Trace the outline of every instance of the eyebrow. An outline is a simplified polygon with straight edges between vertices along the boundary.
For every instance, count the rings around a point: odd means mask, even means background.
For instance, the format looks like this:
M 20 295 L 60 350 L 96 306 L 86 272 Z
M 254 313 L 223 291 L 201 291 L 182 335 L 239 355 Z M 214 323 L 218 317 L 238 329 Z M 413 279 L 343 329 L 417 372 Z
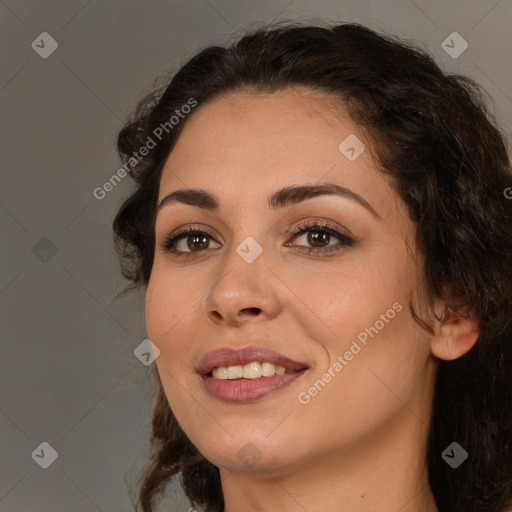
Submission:
M 274 192 L 268 201 L 268 205 L 269 209 L 274 210 L 280 209 L 292 204 L 296 204 L 305 200 L 324 195 L 335 195 L 350 199 L 356 202 L 368 210 L 377 220 L 381 220 L 380 216 L 366 200 L 351 190 L 333 183 L 325 183 L 318 185 L 300 185 L 289 186 Z M 177 202 L 205 209 L 211 211 L 218 211 L 220 202 L 216 196 L 202 189 L 179 189 L 165 196 L 158 205 L 157 210 L 157 214 L 167 205 Z

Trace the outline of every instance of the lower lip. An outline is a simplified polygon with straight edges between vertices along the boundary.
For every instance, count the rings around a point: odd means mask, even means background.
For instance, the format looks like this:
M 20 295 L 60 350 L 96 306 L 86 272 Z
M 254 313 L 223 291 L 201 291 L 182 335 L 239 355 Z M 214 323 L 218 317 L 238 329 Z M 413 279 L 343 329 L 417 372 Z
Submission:
M 208 374 L 202 376 L 207 392 L 213 397 L 225 402 L 234 403 L 244 403 L 257 401 L 273 392 L 288 386 L 305 373 L 308 370 L 304 369 L 293 373 L 288 373 L 266 377 L 262 377 L 255 379 L 227 380 L 214 378 Z

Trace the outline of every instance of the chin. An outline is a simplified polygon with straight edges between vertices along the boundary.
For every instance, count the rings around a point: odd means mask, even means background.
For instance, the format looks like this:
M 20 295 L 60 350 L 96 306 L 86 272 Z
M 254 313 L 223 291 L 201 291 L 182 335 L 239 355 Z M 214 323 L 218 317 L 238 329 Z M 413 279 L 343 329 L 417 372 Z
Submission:
M 298 455 L 297 450 L 284 445 L 281 441 L 276 439 L 272 441 L 268 435 L 271 429 L 262 429 L 260 434 L 254 430 L 250 433 L 240 428 L 239 434 L 232 437 L 225 432 L 221 439 L 217 435 L 207 439 L 203 439 L 196 445 L 200 452 L 214 465 L 232 472 L 250 472 L 271 471 L 291 465 L 296 460 Z
M 248 442 L 238 451 L 221 452 L 217 449 L 213 452 L 204 454 L 206 458 L 216 466 L 235 473 L 262 472 L 272 472 L 285 467 L 291 465 L 293 461 L 283 455 L 273 453 L 271 457 L 263 451 L 250 442 Z

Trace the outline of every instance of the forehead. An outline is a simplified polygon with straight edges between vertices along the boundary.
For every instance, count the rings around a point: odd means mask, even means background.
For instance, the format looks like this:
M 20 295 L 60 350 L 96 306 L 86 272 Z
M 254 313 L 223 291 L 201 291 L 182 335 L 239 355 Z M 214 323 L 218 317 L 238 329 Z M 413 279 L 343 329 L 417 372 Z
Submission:
M 293 88 L 270 93 L 251 90 L 232 92 L 214 99 L 196 108 L 187 120 L 177 145 L 184 139 L 188 140 L 192 136 L 202 138 L 201 149 L 207 149 L 210 144 L 217 149 L 243 141 L 255 147 L 262 136 L 267 143 L 270 139 L 294 142 L 313 138 L 316 144 L 325 138 L 327 130 L 342 132 L 346 131 L 353 132 L 358 131 L 341 102 L 331 95 L 302 88 Z M 329 144 L 330 140 L 325 140 L 325 145 Z
M 265 93 L 248 90 L 230 93 L 198 107 L 188 119 L 174 148 L 167 160 L 162 176 L 159 198 L 177 188 L 192 187 L 209 189 L 219 196 L 262 193 L 267 198 L 273 189 L 293 184 L 312 183 L 328 180 L 353 189 L 382 208 L 397 197 L 386 179 L 377 169 L 369 151 L 365 150 L 352 162 L 339 147 L 345 140 L 362 142 L 367 149 L 370 143 L 360 128 L 350 118 L 341 101 L 329 94 L 302 88 L 294 88 L 271 93 Z

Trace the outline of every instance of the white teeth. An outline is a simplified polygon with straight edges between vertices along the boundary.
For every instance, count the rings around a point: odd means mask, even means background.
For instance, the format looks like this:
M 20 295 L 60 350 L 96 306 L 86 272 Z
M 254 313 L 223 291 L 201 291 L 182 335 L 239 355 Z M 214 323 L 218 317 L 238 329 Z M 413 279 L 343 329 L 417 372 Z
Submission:
M 266 377 L 273 376 L 276 372 L 276 368 L 274 364 L 268 362 L 264 362 L 261 366 L 261 375 Z
M 252 362 L 247 364 L 243 367 L 243 378 L 248 379 L 255 379 L 261 377 L 262 373 L 261 363 L 257 362 Z
M 242 378 L 243 374 L 243 367 L 241 366 L 230 366 L 228 367 L 227 368 L 227 375 L 228 379 L 235 379 Z
M 217 367 L 219 368 L 215 368 L 212 372 L 212 375 L 214 378 L 226 380 L 228 379 L 228 368 L 226 367 Z
M 243 366 L 239 365 L 226 367 L 226 366 L 214 368 L 212 371 L 212 376 L 217 379 L 227 380 L 231 380 L 243 378 L 248 379 L 256 379 L 262 377 L 270 377 L 276 374 L 281 375 L 287 373 L 297 373 L 294 371 L 288 371 L 282 366 L 277 366 L 269 362 L 252 362 Z

